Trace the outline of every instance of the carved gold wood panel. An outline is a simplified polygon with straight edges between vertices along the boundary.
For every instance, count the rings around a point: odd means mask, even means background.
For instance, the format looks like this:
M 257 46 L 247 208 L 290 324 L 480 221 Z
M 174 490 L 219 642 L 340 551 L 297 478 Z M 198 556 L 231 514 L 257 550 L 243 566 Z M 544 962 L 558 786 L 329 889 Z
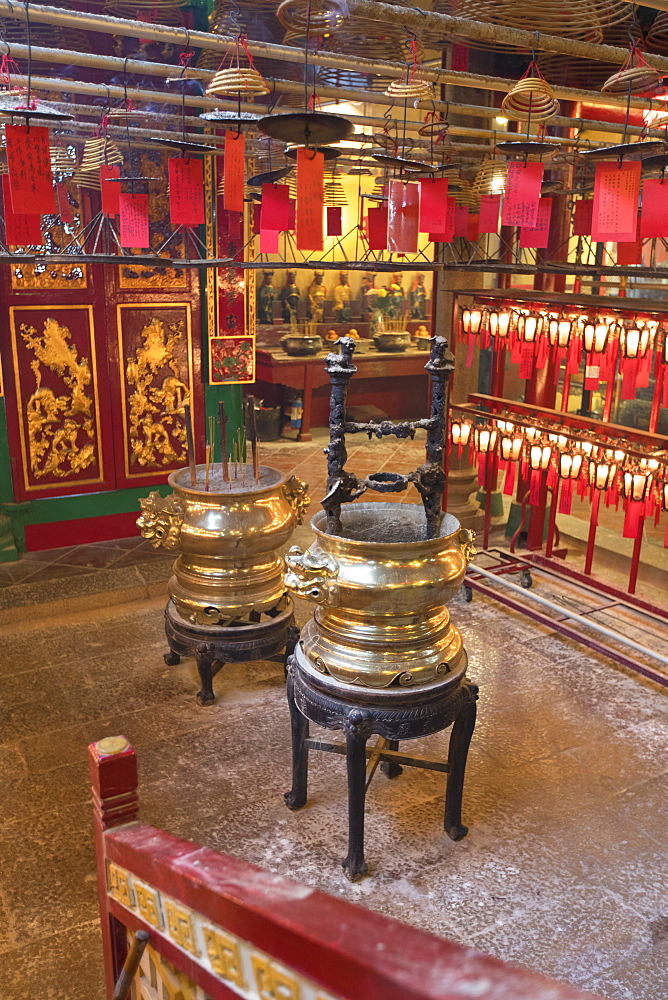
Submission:
M 92 306 L 83 305 L 15 306 L 9 309 L 19 437 L 22 465 L 22 487 L 24 492 L 47 491 L 74 492 L 76 488 L 104 482 L 104 471 L 100 435 L 101 431 L 95 338 Z
M 117 305 L 117 319 L 123 426 L 124 474 L 128 479 L 164 476 L 166 472 L 182 466 L 187 460 L 184 421 L 184 404 L 191 401 L 193 394 L 193 353 L 191 303 L 156 302 L 147 305 L 131 303 Z

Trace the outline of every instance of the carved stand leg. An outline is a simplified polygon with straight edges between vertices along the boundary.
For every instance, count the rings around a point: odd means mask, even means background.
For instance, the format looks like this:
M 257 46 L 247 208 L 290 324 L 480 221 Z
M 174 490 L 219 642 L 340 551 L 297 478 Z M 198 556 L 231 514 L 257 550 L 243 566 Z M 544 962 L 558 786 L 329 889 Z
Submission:
M 284 671 L 286 679 L 288 675 L 289 658 L 293 656 L 300 634 L 299 628 L 295 626 L 290 626 L 287 631 L 286 643 L 284 657 Z
M 181 659 L 180 655 L 171 649 L 166 653 L 164 654 L 163 658 L 166 665 L 171 666 L 177 665 L 180 663 Z
M 366 744 L 372 730 L 369 714 L 365 710 L 353 709 L 349 713 L 345 723 L 348 793 L 348 808 L 349 830 L 348 853 L 342 865 L 347 876 L 351 881 L 358 881 L 369 872 L 364 856 L 364 822 L 366 782 Z
M 296 810 L 305 806 L 307 799 L 308 765 L 308 751 L 304 744 L 309 735 L 309 721 L 300 711 L 295 701 L 294 694 L 294 677 L 290 668 L 287 677 L 287 695 L 291 721 L 292 743 L 292 787 L 290 792 L 285 793 L 284 797 L 287 805 L 291 810 Z
M 403 773 L 403 767 L 394 761 L 383 761 L 380 766 L 381 772 L 389 778 L 394 778 Z M 399 747 L 399 740 L 388 740 L 388 749 L 392 751 L 398 751 Z
M 464 687 L 465 697 L 462 706 L 455 720 L 449 742 L 448 761 L 450 768 L 447 780 L 444 827 L 449 837 L 456 841 L 466 836 L 468 828 L 461 823 L 461 811 L 464 777 L 468 751 L 476 720 L 476 706 L 478 686 L 468 683 Z
M 214 654 L 210 647 L 204 645 L 197 648 L 195 654 L 197 666 L 202 686 L 196 697 L 201 705 L 206 705 L 213 704 L 215 700 L 212 684 L 213 677 L 218 671 L 223 664 L 219 663 L 216 670 L 213 669 L 214 658 Z

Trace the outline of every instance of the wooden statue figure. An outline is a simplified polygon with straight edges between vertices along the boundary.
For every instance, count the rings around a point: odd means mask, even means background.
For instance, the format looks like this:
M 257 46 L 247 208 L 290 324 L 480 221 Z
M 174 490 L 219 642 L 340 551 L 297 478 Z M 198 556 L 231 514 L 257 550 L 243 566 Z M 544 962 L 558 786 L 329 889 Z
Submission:
M 423 320 L 427 318 L 427 293 L 424 282 L 426 276 L 422 273 L 418 273 L 414 280 L 413 285 L 409 293 L 409 306 L 410 318 L 418 320 Z
M 317 323 L 324 321 L 324 308 L 328 295 L 326 286 L 323 283 L 324 275 L 324 271 L 320 270 L 314 270 L 314 279 L 307 291 L 307 311 L 308 319 Z
M 396 273 L 392 275 L 392 281 L 387 287 L 388 304 L 387 305 L 387 315 L 393 319 L 402 319 L 405 311 L 405 294 L 403 289 L 401 273 Z
M 274 322 L 273 315 L 273 307 L 275 296 L 275 289 L 272 282 L 274 271 L 263 271 L 264 276 L 264 280 L 257 292 L 257 321 L 261 324 L 271 324 Z
M 286 283 L 281 290 L 279 298 L 281 302 L 282 316 L 284 322 L 289 323 L 296 323 L 298 315 L 298 306 L 300 298 L 300 294 L 299 289 L 296 283 L 296 272 L 288 270 L 286 277 Z
M 348 272 L 344 271 L 339 271 L 339 284 L 334 288 L 333 295 L 334 301 L 333 312 L 333 316 L 336 322 L 349 322 L 351 317 L 350 305 L 352 297 L 352 293 L 348 279 Z

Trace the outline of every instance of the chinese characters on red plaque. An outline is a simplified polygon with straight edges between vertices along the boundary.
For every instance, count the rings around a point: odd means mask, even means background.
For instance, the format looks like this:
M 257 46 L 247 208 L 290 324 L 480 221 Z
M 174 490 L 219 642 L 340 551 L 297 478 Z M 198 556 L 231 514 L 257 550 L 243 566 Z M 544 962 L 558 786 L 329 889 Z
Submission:
M 635 241 L 636 235 L 637 212 L 641 172 L 641 161 L 620 162 L 603 162 L 597 164 L 594 187 L 592 238 L 598 242 L 617 241 L 615 242 Z
M 99 169 L 100 173 L 101 206 L 103 215 L 110 217 L 118 215 L 120 210 L 119 202 L 119 198 L 121 191 L 121 186 L 119 182 L 109 178 L 120 178 L 120 166 L 116 165 L 112 166 L 102 164 Z
M 519 246 L 522 248 L 538 248 L 542 249 L 547 248 L 549 237 L 552 202 L 552 198 L 541 198 L 539 202 L 537 218 L 535 226 L 531 227 L 524 226 L 520 228 L 519 235 Z
M 505 194 L 502 215 L 502 224 L 508 226 L 534 227 L 536 223 L 544 170 L 544 164 L 540 162 L 529 162 L 525 163 L 514 161 L 508 164 Z
M 173 225 L 196 226 L 203 224 L 205 220 L 203 164 L 201 159 L 171 158 L 168 160 L 169 178 L 170 221 Z
M 119 197 L 120 221 L 120 245 L 127 248 L 150 248 L 149 233 L 148 194 L 140 194 L 129 192 L 121 192 Z
M 322 250 L 323 246 L 324 172 L 324 157 L 322 153 L 301 146 L 297 153 L 296 241 L 297 248 L 303 250 Z
M 420 180 L 420 201 L 419 228 L 420 232 L 440 232 L 445 229 L 447 208 L 448 178 L 428 178 Z
M 429 234 L 430 241 L 447 243 L 451 242 L 454 237 L 455 231 L 455 222 L 456 200 L 454 197 L 447 197 L 445 224 L 442 231 L 431 231 Z
M 417 184 L 393 180 L 389 184 L 388 207 L 388 248 L 391 252 L 406 253 L 417 253 L 418 241 L 419 211 L 419 188 Z
M 342 236 L 342 210 L 341 206 L 329 206 L 327 209 L 327 236 Z
M 39 215 L 30 215 L 14 213 L 12 209 L 11 194 L 11 183 L 8 175 L 2 175 L 2 188 L 4 207 L 5 241 L 7 245 L 32 246 L 38 246 L 43 244 Z
M 227 211 L 243 212 L 244 175 L 245 165 L 245 139 L 243 133 L 236 133 L 228 129 L 225 133 L 225 139 L 223 187 L 223 206 Z
M 23 214 L 50 214 L 55 212 L 56 208 L 51 166 L 49 143 L 49 130 L 45 127 L 7 124 L 5 128 L 5 137 L 12 203 L 13 207 Z

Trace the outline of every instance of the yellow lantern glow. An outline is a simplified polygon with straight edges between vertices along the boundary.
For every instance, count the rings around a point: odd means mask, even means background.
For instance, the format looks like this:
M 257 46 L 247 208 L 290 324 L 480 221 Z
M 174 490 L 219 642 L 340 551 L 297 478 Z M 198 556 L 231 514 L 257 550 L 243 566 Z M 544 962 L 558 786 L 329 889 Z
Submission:
M 457 446 L 466 446 L 470 440 L 472 425 L 469 421 L 463 420 L 456 420 L 451 422 L 451 435 L 452 443 Z
M 497 438 L 497 433 L 496 429 L 487 426 L 475 427 L 475 448 L 478 453 L 485 454 L 493 452 L 495 450 Z
M 644 501 L 647 496 L 653 480 L 652 473 L 648 471 L 626 470 L 623 474 L 623 490 L 624 496 L 634 501 Z
M 583 456 L 576 452 L 565 452 L 559 455 L 559 474 L 562 479 L 578 479 L 582 468 Z
M 617 471 L 617 466 L 603 458 L 596 460 L 590 460 L 588 471 L 589 484 L 599 490 L 606 490 L 612 485 Z
M 552 448 L 548 445 L 535 444 L 531 446 L 529 458 L 530 462 L 530 467 L 535 470 L 546 470 L 549 466 L 552 454 Z

